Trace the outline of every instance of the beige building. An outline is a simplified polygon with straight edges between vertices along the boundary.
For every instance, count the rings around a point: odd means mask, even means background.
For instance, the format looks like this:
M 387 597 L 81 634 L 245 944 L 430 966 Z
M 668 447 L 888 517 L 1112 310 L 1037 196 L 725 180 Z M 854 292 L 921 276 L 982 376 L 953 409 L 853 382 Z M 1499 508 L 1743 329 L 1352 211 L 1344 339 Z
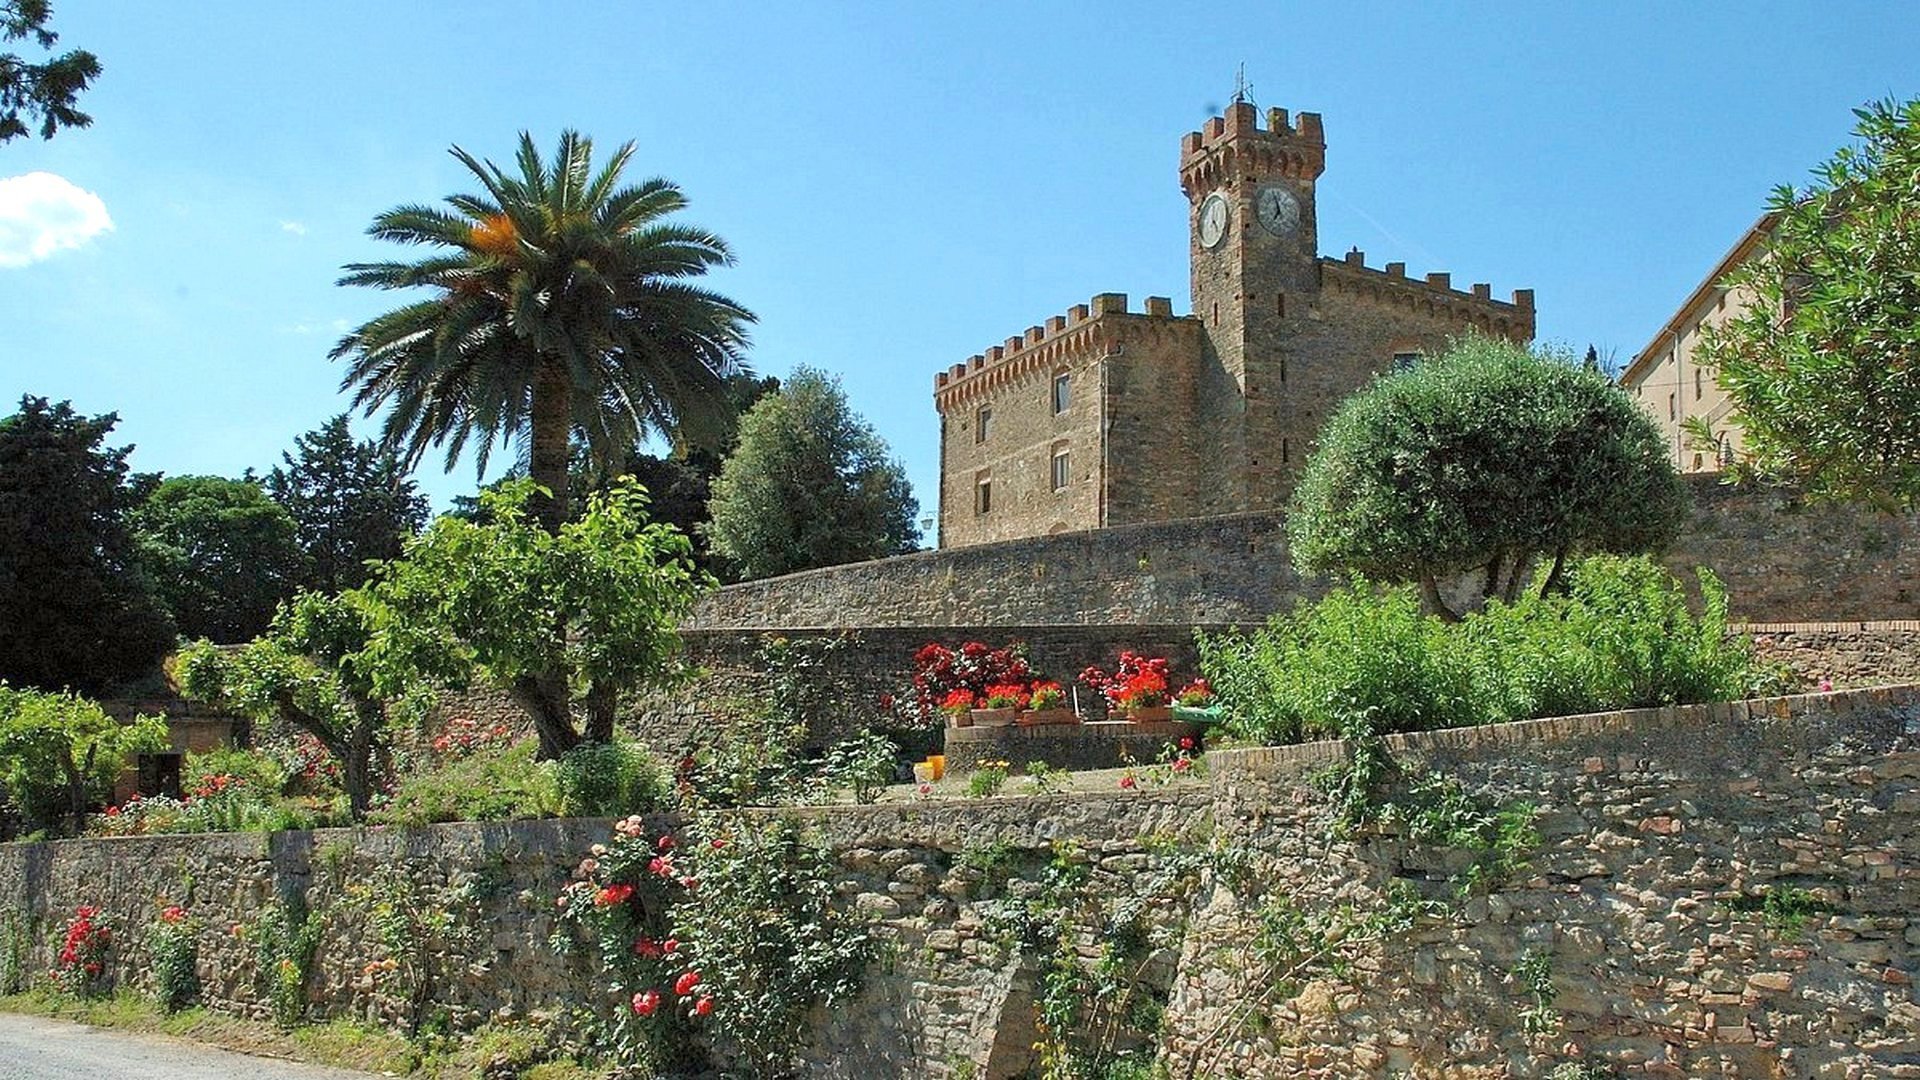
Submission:
M 1753 298 L 1750 290 L 1722 288 L 1721 283 L 1729 273 L 1759 251 L 1774 218 L 1765 214 L 1712 269 L 1676 312 L 1621 374 L 1620 384 L 1638 400 L 1658 426 L 1676 466 L 1684 472 L 1713 472 L 1730 463 L 1740 450 L 1740 430 L 1731 401 L 1717 383 L 1713 369 L 1698 360 L 1703 328 L 1720 326 L 1749 310 Z M 1687 429 L 1692 418 L 1703 418 L 1717 438 L 1714 446 L 1701 445 Z
M 940 547 L 1282 506 L 1320 426 L 1338 403 L 1375 375 L 1439 350 L 1448 338 L 1471 329 L 1524 342 L 1533 337 L 1536 316 L 1531 289 L 1497 301 L 1486 283 L 1456 290 L 1445 272 L 1410 279 L 1402 262 L 1370 268 L 1357 248 L 1338 259 L 1319 255 L 1314 185 L 1324 170 L 1325 144 L 1320 116 L 1270 108 L 1263 119 L 1253 105 L 1240 102 L 1181 140 L 1178 176 L 1189 203 L 1191 312 L 1176 316 L 1169 299 L 1154 297 L 1132 310 L 1124 294 L 1102 293 L 936 375 L 934 397 L 942 429 L 939 530 Z

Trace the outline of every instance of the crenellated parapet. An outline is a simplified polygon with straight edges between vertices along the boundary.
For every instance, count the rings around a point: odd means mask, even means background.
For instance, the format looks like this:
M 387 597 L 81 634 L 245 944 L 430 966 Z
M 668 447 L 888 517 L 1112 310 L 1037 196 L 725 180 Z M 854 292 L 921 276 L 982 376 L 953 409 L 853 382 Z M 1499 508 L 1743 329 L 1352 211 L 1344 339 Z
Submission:
M 1496 336 L 1525 341 L 1535 336 L 1535 295 L 1532 289 L 1514 289 L 1509 300 L 1494 299 L 1489 283 L 1476 283 L 1464 291 L 1453 287 L 1449 272 L 1430 272 L 1422 278 L 1409 277 L 1403 262 L 1390 262 L 1379 268 L 1366 266 L 1365 253 L 1355 247 L 1341 259 L 1321 258 L 1323 292 L 1373 303 L 1422 309 L 1429 314 L 1443 317 Z
M 1301 112 L 1293 124 L 1286 109 L 1267 109 L 1265 127 L 1261 125 L 1259 111 L 1250 103 L 1238 102 L 1230 105 L 1223 116 L 1210 118 L 1201 130 L 1188 133 L 1181 142 L 1180 179 L 1183 190 L 1190 198 L 1243 177 L 1280 177 L 1309 181 L 1317 179 L 1325 170 L 1325 143 L 1321 116 L 1317 113 Z
M 937 410 L 944 412 L 956 404 L 975 399 L 1042 369 L 1048 369 L 1088 354 L 1106 354 L 1130 341 L 1172 333 L 1200 334 L 1200 323 L 1190 316 L 1174 316 L 1170 298 L 1147 297 L 1141 311 L 1129 311 L 1127 294 L 1102 293 L 1057 315 L 934 376 L 934 395 Z

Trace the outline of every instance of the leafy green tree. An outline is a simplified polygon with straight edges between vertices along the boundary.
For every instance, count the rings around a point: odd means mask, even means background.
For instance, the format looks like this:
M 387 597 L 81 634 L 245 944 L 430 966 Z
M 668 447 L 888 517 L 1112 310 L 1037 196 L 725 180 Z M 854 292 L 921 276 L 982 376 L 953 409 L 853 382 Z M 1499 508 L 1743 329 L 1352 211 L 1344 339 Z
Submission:
M 527 448 L 530 476 L 544 492 L 533 505 L 537 521 L 556 533 L 568 509 L 570 450 L 576 441 L 609 470 L 651 433 L 702 442 L 720 435 L 727 420 L 725 378 L 743 367 L 739 357 L 752 316 L 744 307 L 695 283 L 711 269 L 732 262 L 726 244 L 711 232 L 662 220 L 687 205 L 678 187 L 661 178 L 619 187 L 634 146 L 624 143 L 597 173 L 592 166 L 592 141 L 570 131 L 562 135 L 552 163 L 543 163 L 531 137 L 522 132 L 515 176 L 456 147 L 451 152 L 474 175 L 484 193 L 449 197 L 451 211 L 413 204 L 379 214 L 369 233 L 378 238 L 437 249 L 419 260 L 352 264 L 341 284 L 429 292 L 427 296 L 369 321 L 345 337 L 331 353 L 350 362 L 344 385 L 355 388 L 354 405 L 372 412 L 386 406 L 385 439 L 412 466 L 431 447 L 445 447 L 449 465 L 475 435 L 482 469 L 494 442 L 517 436 Z
M 1378 379 L 1342 405 L 1324 429 L 1290 504 L 1288 528 L 1295 566 L 1304 574 L 1355 573 L 1380 582 L 1418 582 L 1427 609 L 1446 618 L 1457 618 L 1442 596 L 1440 582 L 1471 571 L 1482 571 L 1481 593 L 1513 600 L 1542 556 L 1553 559 L 1542 592 L 1560 586 L 1567 558 L 1582 552 L 1634 553 L 1661 549 L 1677 535 L 1686 511 L 1687 495 L 1649 418 L 1605 376 L 1558 352 L 1534 353 L 1504 340 L 1473 336 L 1456 340 L 1441 356 L 1403 372 Z
M 1844 147 L 1816 171 L 1816 182 L 1803 192 L 1782 186 L 1771 198 L 1772 231 L 1764 249 L 1722 281 L 1723 288 L 1751 290 L 1755 302 L 1723 327 L 1707 329 L 1702 355 L 1735 405 L 1746 457 L 1737 473 L 1804 485 L 1811 496 L 1864 503 L 1891 512 L 1920 508 L 1920 105 L 1918 98 L 1901 105 L 1882 101 L 1857 111 L 1859 145 Z M 1693 434 L 1712 440 L 1713 432 L 1696 429 Z
M 175 642 L 175 630 L 142 564 L 125 516 L 132 502 L 126 458 L 132 447 L 109 449 L 102 444 L 117 422 L 117 416 L 81 417 L 65 402 L 51 406 L 45 398 L 23 396 L 18 413 L 0 420 L 0 680 L 47 690 L 69 688 L 93 694 L 149 673 Z
M 85 811 L 110 795 L 112 787 L 134 754 L 168 748 L 167 727 L 161 718 L 144 716 L 124 724 L 105 713 L 97 703 L 77 695 L 16 689 L 0 684 L 0 785 L 33 826 L 54 829 L 66 820 L 75 834 L 83 830 Z
M 429 703 L 424 684 L 399 677 L 383 660 L 378 632 L 387 615 L 371 592 L 356 590 L 334 595 L 303 591 L 281 610 L 265 635 L 242 647 L 224 649 L 202 639 L 182 650 L 175 663 L 176 676 L 186 696 L 237 711 L 263 724 L 276 722 L 314 737 L 339 764 L 353 820 L 363 820 L 372 800 L 374 752 L 385 744 L 397 722 L 422 715 Z
M 51 138 L 58 129 L 90 126 L 92 117 L 74 107 L 78 97 L 101 72 L 101 66 L 94 54 L 81 50 L 71 50 L 36 64 L 14 53 L 0 54 L 0 144 L 31 134 L 35 121 L 42 139 Z M 52 13 L 50 0 L 0 0 L 0 41 L 11 42 L 29 38 L 42 50 L 52 50 L 58 41 L 58 35 L 46 27 Z
M 837 380 L 817 370 L 801 366 L 778 392 L 761 400 L 741 419 L 739 441 L 713 483 L 708 533 L 714 551 L 749 579 L 910 552 L 918 545 L 917 504 L 903 468 L 869 425 L 852 411 Z
M 306 565 L 301 584 L 306 588 L 331 593 L 358 587 L 369 578 L 368 562 L 398 557 L 404 540 L 425 526 L 430 508 L 394 452 L 381 448 L 371 440 L 354 440 L 344 413 L 296 440 L 294 452 L 283 454 L 283 465 L 274 467 L 265 479 L 266 491 L 290 514 Z
M 582 517 L 550 532 L 528 515 L 532 481 L 521 481 L 482 495 L 483 524 L 445 515 L 407 544 L 403 558 L 384 566 L 372 590 L 388 614 L 381 628 L 381 657 L 399 679 L 459 684 L 478 674 L 507 691 L 534 719 L 542 759 L 557 758 L 580 743 L 610 743 L 622 695 L 643 687 L 668 685 L 680 675 L 678 627 L 710 580 L 693 562 L 690 541 L 673 527 L 647 521 L 645 491 L 626 484 L 592 496 Z
M 145 562 L 183 635 L 234 644 L 264 633 L 278 605 L 295 591 L 303 571 L 303 558 L 296 542 L 294 520 L 254 482 L 207 476 L 186 476 L 164 479 L 130 515 Z

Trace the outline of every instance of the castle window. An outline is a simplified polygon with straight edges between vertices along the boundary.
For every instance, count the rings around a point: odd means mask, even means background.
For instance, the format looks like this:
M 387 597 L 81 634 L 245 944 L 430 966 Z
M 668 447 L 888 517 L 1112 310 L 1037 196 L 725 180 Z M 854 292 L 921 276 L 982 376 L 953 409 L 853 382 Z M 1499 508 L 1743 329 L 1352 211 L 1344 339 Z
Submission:
M 1700 400 L 1703 393 L 1703 380 L 1701 368 L 1695 367 L 1694 378 L 1695 399 Z
M 1275 312 L 1276 316 L 1284 318 L 1286 314 L 1286 310 L 1285 297 L 1284 293 L 1277 293 L 1276 297 Z
M 1054 491 L 1064 490 L 1070 483 L 1070 451 L 1065 445 L 1059 445 L 1054 448 L 1051 460 L 1051 484 Z
M 982 406 L 977 411 L 976 420 L 975 443 L 984 443 L 988 437 L 992 411 L 991 406 Z
M 984 515 L 990 512 L 992 503 L 992 486 L 990 474 L 983 472 L 977 476 L 975 492 L 975 509 L 976 515 Z
M 1070 403 L 1070 374 L 1063 372 L 1055 375 L 1052 383 L 1051 394 L 1051 403 L 1052 411 L 1056 416 L 1066 411 Z
M 1411 370 L 1424 358 L 1423 353 L 1416 351 L 1401 351 L 1393 354 L 1391 370 L 1395 373 L 1399 373 Z
M 1669 394 L 1669 420 L 1677 420 L 1677 394 Z

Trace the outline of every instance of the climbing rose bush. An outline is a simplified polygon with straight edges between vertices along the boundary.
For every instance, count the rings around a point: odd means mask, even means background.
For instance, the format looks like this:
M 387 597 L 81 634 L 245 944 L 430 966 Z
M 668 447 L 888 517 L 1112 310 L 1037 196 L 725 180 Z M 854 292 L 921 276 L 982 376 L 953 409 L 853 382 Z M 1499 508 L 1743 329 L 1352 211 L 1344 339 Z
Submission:
M 655 834 L 635 815 L 616 823 L 611 841 L 593 845 L 554 900 L 563 926 L 553 942 L 559 950 L 592 949 L 597 955 L 606 992 L 600 1008 L 602 1043 L 625 1064 L 659 1072 L 696 1072 L 721 1064 L 755 1075 L 782 1075 L 803 1038 L 807 1019 L 815 1006 L 843 1001 L 857 992 L 864 969 L 874 958 L 874 943 L 866 929 L 834 906 L 834 876 L 827 850 L 791 820 L 748 824 L 713 836 Z
M 49 975 L 56 987 L 63 992 L 84 996 L 105 992 L 108 984 L 107 965 L 113 940 L 111 925 L 97 906 L 84 904 L 77 907 L 64 928 L 62 944 Z

